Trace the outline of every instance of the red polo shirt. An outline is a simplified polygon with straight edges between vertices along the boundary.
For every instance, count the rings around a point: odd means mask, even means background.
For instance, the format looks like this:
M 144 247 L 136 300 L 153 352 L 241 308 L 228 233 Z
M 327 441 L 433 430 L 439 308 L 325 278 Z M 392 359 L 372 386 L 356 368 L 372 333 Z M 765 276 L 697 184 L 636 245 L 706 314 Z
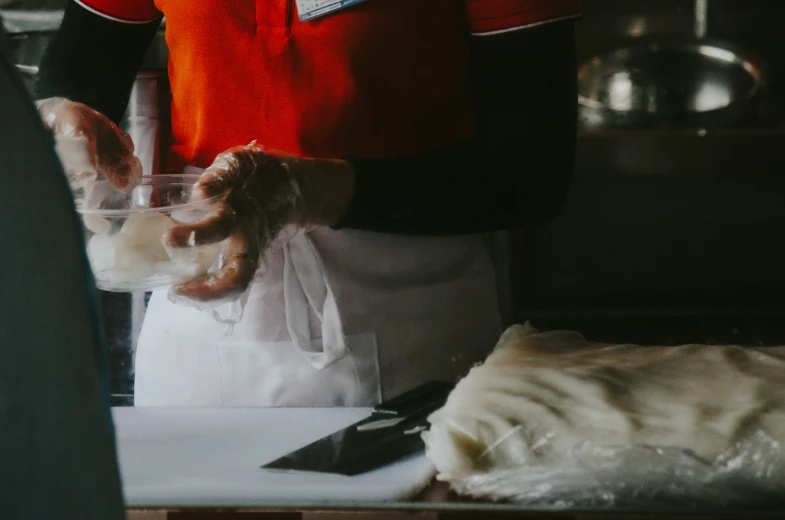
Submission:
M 230 147 L 255 140 L 270 148 L 313 157 L 339 157 L 350 153 L 368 157 L 404 155 L 474 136 L 475 127 L 469 77 L 468 34 L 493 34 L 575 16 L 580 14 L 580 0 L 369 0 L 304 24 L 298 21 L 294 0 L 198 0 L 78 0 L 81 5 L 103 16 L 127 23 L 144 23 L 166 15 L 166 38 L 170 54 L 169 72 L 173 95 L 172 116 L 173 127 L 172 168 L 188 164 L 206 168 L 217 154 Z

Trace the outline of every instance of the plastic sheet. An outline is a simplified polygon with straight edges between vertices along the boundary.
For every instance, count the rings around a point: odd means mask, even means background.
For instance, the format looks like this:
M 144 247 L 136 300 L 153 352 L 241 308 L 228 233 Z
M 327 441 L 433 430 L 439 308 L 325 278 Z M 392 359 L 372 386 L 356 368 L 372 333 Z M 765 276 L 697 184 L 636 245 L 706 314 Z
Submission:
M 518 503 L 530 507 L 565 508 L 617 507 L 622 508 L 688 507 L 709 508 L 736 506 L 761 507 L 782 504 L 785 497 L 785 399 L 785 347 L 759 349 L 727 346 L 648 347 L 591 343 L 575 332 L 540 333 L 528 324 L 508 329 L 487 361 L 477 366 L 457 385 L 444 407 L 430 416 L 431 430 L 423 434 L 429 456 L 438 469 L 438 479 L 448 482 L 457 493 L 474 497 Z
M 587 442 L 545 464 L 504 469 L 474 474 L 451 483 L 453 489 L 460 494 L 499 501 L 509 501 L 532 507 L 579 508 L 614 507 L 668 507 L 679 506 L 709 508 L 717 507 L 775 505 L 785 499 L 782 479 L 783 473 L 778 461 L 781 444 L 761 431 L 742 441 L 713 461 L 708 461 L 688 451 L 639 445 L 635 446 L 600 446 Z

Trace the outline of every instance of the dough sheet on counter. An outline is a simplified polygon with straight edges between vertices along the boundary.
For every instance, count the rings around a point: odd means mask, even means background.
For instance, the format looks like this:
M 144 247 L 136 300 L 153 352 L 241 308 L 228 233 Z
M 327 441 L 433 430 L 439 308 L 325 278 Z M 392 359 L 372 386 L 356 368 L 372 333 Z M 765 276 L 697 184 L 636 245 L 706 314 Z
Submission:
M 539 332 L 528 324 L 507 329 L 490 357 L 459 382 L 444 407 L 430 416 L 431 430 L 425 435 L 429 457 L 439 470 L 439 477 L 465 493 L 535 503 L 589 505 L 660 500 L 664 497 L 683 502 L 725 503 L 779 494 L 785 487 L 785 454 L 780 446 L 785 438 L 785 347 L 752 348 L 737 346 L 688 345 L 673 347 L 604 344 L 588 341 L 575 331 Z

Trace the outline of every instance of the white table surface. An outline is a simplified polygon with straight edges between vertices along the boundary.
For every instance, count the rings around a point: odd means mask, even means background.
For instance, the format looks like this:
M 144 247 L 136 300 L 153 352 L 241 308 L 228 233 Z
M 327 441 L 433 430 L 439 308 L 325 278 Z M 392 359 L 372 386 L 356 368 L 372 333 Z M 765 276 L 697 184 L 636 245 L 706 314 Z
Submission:
M 413 456 L 394 464 L 357 476 L 280 472 L 261 469 L 260 466 L 370 415 L 370 409 L 334 408 L 327 409 L 201 408 L 114 408 L 113 413 L 116 428 L 118 452 L 126 502 L 129 507 L 244 507 L 297 502 L 299 505 L 407 500 L 420 493 L 431 481 L 435 471 L 424 455 Z

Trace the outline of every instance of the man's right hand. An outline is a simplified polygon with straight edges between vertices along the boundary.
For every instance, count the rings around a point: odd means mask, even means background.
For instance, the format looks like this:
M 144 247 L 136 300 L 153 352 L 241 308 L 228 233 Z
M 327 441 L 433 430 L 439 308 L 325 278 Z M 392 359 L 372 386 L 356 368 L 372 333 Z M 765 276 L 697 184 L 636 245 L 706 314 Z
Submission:
M 142 166 L 138 158 L 133 155 L 134 146 L 130 136 L 118 128 L 109 118 L 85 105 L 62 98 L 49 98 L 37 102 L 37 107 L 45 125 L 53 132 L 57 153 L 68 177 L 71 186 L 75 189 L 83 187 L 85 183 L 102 176 L 106 178 L 117 191 L 128 192 L 141 182 Z

